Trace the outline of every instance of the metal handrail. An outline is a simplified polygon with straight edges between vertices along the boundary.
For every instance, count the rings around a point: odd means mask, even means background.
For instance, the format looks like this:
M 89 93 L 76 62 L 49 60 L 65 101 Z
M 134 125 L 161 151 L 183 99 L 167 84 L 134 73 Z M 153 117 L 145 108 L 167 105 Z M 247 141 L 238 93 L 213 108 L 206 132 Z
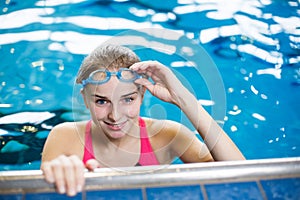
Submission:
M 136 188 L 154 186 L 166 186 L 193 184 L 200 184 L 228 182 L 252 181 L 296 177 L 300 177 L 300 157 L 284 158 L 238 161 L 228 161 L 205 163 L 182 164 L 138 167 L 106 168 L 100 168 L 92 172 L 85 172 L 86 181 L 85 190 L 98 189 L 109 189 Z M 19 171 L 4 171 L 0 172 L 0 193 L 32 192 L 51 191 L 55 190 L 53 184 L 46 183 L 41 170 L 23 170 Z

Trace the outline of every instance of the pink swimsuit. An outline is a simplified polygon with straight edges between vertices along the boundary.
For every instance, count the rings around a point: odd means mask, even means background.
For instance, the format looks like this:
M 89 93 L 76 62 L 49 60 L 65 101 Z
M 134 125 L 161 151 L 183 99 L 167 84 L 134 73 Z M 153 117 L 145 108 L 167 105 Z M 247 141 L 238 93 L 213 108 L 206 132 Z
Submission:
M 143 119 L 139 118 L 140 131 L 141 151 L 139 160 L 136 166 L 158 165 L 159 165 L 159 163 L 156 157 L 149 140 L 147 132 L 146 125 Z M 85 136 L 85 143 L 83 160 L 84 164 L 90 159 L 95 159 L 93 147 L 92 143 L 91 130 L 91 120 L 87 123 L 86 127 Z

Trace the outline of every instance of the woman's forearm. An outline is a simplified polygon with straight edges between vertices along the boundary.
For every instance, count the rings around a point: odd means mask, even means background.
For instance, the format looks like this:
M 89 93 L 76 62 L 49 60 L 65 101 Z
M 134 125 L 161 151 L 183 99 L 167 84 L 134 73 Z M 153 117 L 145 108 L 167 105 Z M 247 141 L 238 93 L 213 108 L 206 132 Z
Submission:
M 200 134 L 215 160 L 241 160 L 245 159 L 243 155 L 234 143 L 218 124 L 216 122 L 202 106 L 192 94 L 186 89 L 180 91 L 180 96 L 185 98 L 181 98 L 178 96 L 179 101 L 178 105 L 181 109 L 187 116 L 198 132 Z

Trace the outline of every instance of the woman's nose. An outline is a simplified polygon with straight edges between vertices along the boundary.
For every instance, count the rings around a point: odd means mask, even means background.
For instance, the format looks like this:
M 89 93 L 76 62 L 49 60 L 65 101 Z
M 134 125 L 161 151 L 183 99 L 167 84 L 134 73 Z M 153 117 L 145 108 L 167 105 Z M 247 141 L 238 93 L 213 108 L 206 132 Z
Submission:
M 112 105 L 111 106 L 108 114 L 108 118 L 112 121 L 114 122 L 118 121 L 121 115 L 120 110 L 119 112 L 118 106 Z

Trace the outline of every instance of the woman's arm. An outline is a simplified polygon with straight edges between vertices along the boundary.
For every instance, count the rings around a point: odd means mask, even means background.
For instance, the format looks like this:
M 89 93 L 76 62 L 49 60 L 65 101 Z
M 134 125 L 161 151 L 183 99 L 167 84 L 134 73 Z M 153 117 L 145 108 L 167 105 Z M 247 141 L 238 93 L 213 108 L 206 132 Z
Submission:
M 194 95 L 189 92 L 170 69 L 156 61 L 146 61 L 137 63 L 131 66 L 131 69 L 136 71 L 139 73 L 145 73 L 155 82 L 153 83 L 146 79 L 140 79 L 136 80 L 136 83 L 143 85 L 155 96 L 164 101 L 172 103 L 178 106 L 187 116 L 198 132 L 200 134 L 215 160 L 241 160 L 245 159 L 244 157 L 237 147 L 224 131 L 219 126 L 198 102 Z
M 243 160 L 245 159 L 241 152 L 234 143 L 223 130 L 216 122 L 207 112 L 190 92 L 186 90 L 183 93 L 185 98 L 181 99 L 179 106 L 182 110 L 187 116 L 203 139 L 210 151 L 215 160 L 221 161 L 222 160 Z
M 42 159 L 41 170 L 43 171 L 46 181 L 50 183 L 54 183 L 58 192 L 62 194 L 65 193 L 70 196 L 74 196 L 75 195 L 82 190 L 85 181 L 84 176 L 84 172 L 85 168 L 81 160 L 75 150 L 79 148 L 83 145 L 82 144 L 77 133 L 74 133 L 74 129 L 71 124 L 65 123 L 57 126 L 53 128 L 48 137 L 43 150 Z

